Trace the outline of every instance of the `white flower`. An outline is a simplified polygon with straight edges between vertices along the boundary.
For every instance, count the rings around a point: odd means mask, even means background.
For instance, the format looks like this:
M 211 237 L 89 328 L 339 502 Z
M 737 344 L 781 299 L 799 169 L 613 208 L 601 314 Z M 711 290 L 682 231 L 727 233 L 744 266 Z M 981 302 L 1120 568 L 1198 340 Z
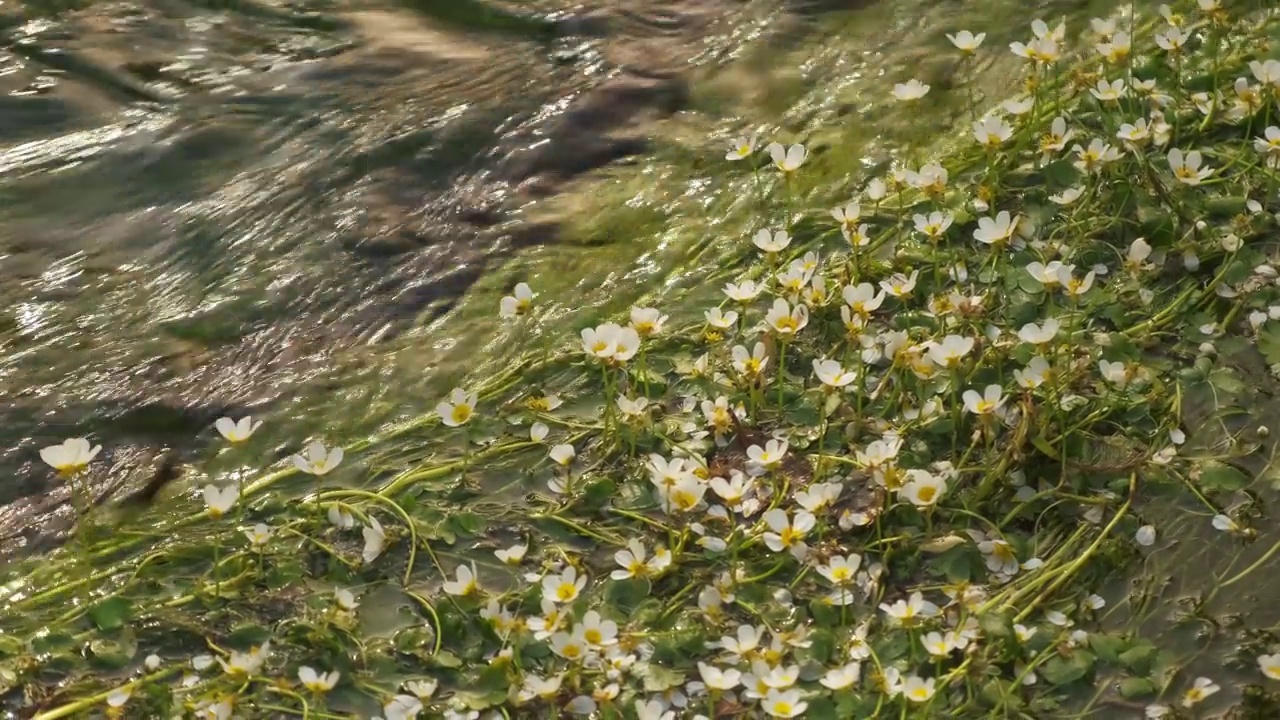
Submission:
M 337 670 L 326 673 L 319 673 L 314 669 L 308 666 L 301 666 L 298 671 L 298 677 L 303 686 L 313 693 L 322 694 L 332 689 L 337 683 L 340 678 L 340 674 Z
M 1240 530 L 1240 526 L 1231 518 L 1224 514 L 1218 514 L 1213 517 L 1212 524 L 1215 529 L 1226 532 L 1236 532 Z
M 739 284 L 731 283 L 727 283 L 724 288 L 725 294 L 731 299 L 741 303 L 746 303 L 754 299 L 764 288 L 751 280 L 745 280 Z
M 780 230 L 772 232 L 766 229 L 760 229 L 753 238 L 753 244 L 762 251 L 768 253 L 775 253 L 780 252 L 788 247 L 792 239 L 785 230 Z
M 396 695 L 382 708 L 386 720 L 415 720 L 424 708 L 419 698 L 410 695 Z
M 1196 678 L 1194 682 L 1193 687 L 1184 692 L 1180 703 L 1185 707 L 1192 707 L 1220 690 L 1220 686 L 1215 683 L 1209 678 L 1201 676 Z
M 982 43 L 986 37 L 986 33 L 979 33 L 975 35 L 971 32 L 967 30 L 963 30 L 953 35 L 948 33 L 947 37 L 956 48 L 967 54 L 975 51 Z
M 570 465 L 576 456 L 576 452 L 572 444 L 557 444 L 550 449 L 549 454 L 550 459 L 562 466 L 566 467 Z
M 763 447 L 754 444 L 748 447 L 747 452 L 750 463 L 764 469 L 771 469 L 781 462 L 788 449 L 788 442 L 770 438 Z
M 1007 211 L 1000 211 L 995 218 L 987 217 L 978 218 L 978 228 L 974 230 L 973 237 L 980 242 L 991 245 L 1001 243 L 1011 239 L 1017 228 L 1017 220 Z
M 1104 102 L 1115 101 L 1125 96 L 1127 92 L 1127 89 L 1123 78 L 1108 82 L 1106 79 L 1099 79 L 1096 86 L 1090 89 L 1091 94 L 1097 99 Z
M 515 285 L 512 296 L 504 296 L 500 302 L 500 318 L 505 319 L 511 319 L 528 313 L 532 306 L 532 302 L 535 295 L 527 283 L 522 282 Z
M 1056 204 L 1066 206 L 1075 202 L 1083 194 L 1083 189 L 1078 187 L 1072 187 L 1060 193 L 1050 196 L 1049 199 Z
M 842 388 L 857 379 L 856 373 L 846 372 L 836 360 L 822 360 L 814 359 L 813 363 L 814 373 L 824 385 L 834 388 Z
M 525 556 L 528 550 L 528 544 L 517 544 L 507 548 L 494 551 L 495 557 L 507 565 L 519 565 Z
M 153 653 L 146 656 L 144 660 L 144 668 L 149 671 L 155 671 L 161 666 L 162 660 L 159 656 Z
M 742 675 L 740 671 L 732 669 L 721 670 L 700 661 L 698 665 L 699 674 L 708 688 L 720 691 L 731 690 L 739 685 Z
M 924 470 L 914 469 L 907 472 L 910 479 L 899 489 L 899 495 L 918 507 L 925 507 L 932 506 L 947 490 L 945 477 L 933 474 Z
M 743 160 L 753 154 L 756 150 L 756 138 L 737 137 L 732 143 L 730 148 L 726 154 L 725 159 L 731 161 Z
M 769 145 L 767 149 L 776 167 L 784 173 L 789 173 L 799 169 L 804 163 L 807 157 L 807 150 L 802 144 L 794 144 L 787 148 L 775 142 Z
M 1001 118 L 992 116 L 973 122 L 972 126 L 974 139 L 980 144 L 989 149 L 994 149 L 1008 140 L 1013 135 L 1013 128 Z
M 1025 325 L 1018 331 L 1018 337 L 1027 343 L 1039 345 L 1051 342 L 1056 336 L 1060 328 L 1060 322 L 1055 318 L 1047 318 L 1042 326 L 1031 323 Z
M 636 331 L 641 337 L 647 337 L 660 333 L 668 317 L 655 308 L 641 307 L 633 307 L 630 312 L 630 327 Z
M 1013 98 L 1006 100 L 1001 103 L 1001 108 L 1012 116 L 1021 116 L 1031 111 L 1034 106 L 1034 97 L 1024 97 L 1022 98 Z
M 950 212 L 935 211 L 927 215 L 917 214 L 912 217 L 916 230 L 931 240 L 937 240 L 946 232 L 953 223 L 954 219 Z
M 436 411 L 443 424 L 450 427 L 458 427 L 466 424 L 472 417 L 475 411 L 477 399 L 475 393 L 468 393 L 461 388 L 454 388 L 451 393 L 448 400 L 437 404 Z
M 894 274 L 889 279 L 880 281 L 880 287 L 888 294 L 898 298 L 907 297 L 914 289 L 918 280 L 919 270 L 913 270 L 909 276 L 899 273 Z
M 916 79 L 912 79 L 907 82 L 895 84 L 892 93 L 895 98 L 901 101 L 912 101 L 917 100 L 925 96 L 930 91 L 930 86 Z
M 737 321 L 739 316 L 737 312 L 732 310 L 725 312 L 718 307 L 714 307 L 704 312 L 704 316 L 708 325 L 718 329 L 727 329 L 733 326 Z
M 1132 50 L 1132 41 L 1130 35 L 1125 32 L 1117 32 L 1113 31 L 1106 34 L 1110 41 L 1097 44 L 1094 49 L 1110 64 L 1120 64 L 1128 58 Z
M 1257 659 L 1257 663 L 1262 673 L 1268 678 L 1274 680 L 1280 680 L 1280 653 L 1268 655 L 1260 655 Z
M 985 557 L 986 566 L 990 571 L 1007 575 L 1013 575 L 1018 572 L 1020 565 L 1012 545 L 1003 539 L 995 538 L 980 541 L 977 546 L 979 550 Z
M 1155 35 L 1156 42 L 1159 47 L 1171 53 L 1176 54 L 1182 50 L 1189 39 L 1188 35 L 1182 32 L 1181 28 L 1175 27 L 1170 27 L 1161 32 L 1157 32 Z
M 571 661 L 579 661 L 585 659 L 589 649 L 580 628 L 571 633 L 560 632 L 555 633 L 550 637 L 551 650 L 564 659 Z
M 230 485 L 220 489 L 211 483 L 203 488 L 203 497 L 210 516 L 214 518 L 219 518 L 225 514 L 234 506 L 239 495 L 238 486 Z
M 353 611 L 358 608 L 359 603 L 354 593 L 347 589 L 343 588 L 336 589 L 334 595 L 335 601 L 340 609 L 348 612 Z
M 830 211 L 831 216 L 845 229 L 853 227 L 861 217 L 861 211 L 860 204 L 854 200 L 841 207 L 836 207 Z
M 1034 389 L 1040 386 L 1049 379 L 1052 370 L 1046 359 L 1040 356 L 1035 356 L 1028 363 L 1026 369 L 1014 369 L 1014 376 L 1019 386 L 1025 389 Z
M 777 298 L 766 315 L 765 321 L 778 335 L 786 337 L 794 336 L 808 324 L 809 317 L 808 308 L 800 303 L 793 308 L 784 298 Z
M 860 554 L 852 553 L 848 557 L 837 555 L 831 557 L 827 564 L 817 566 L 818 571 L 831 582 L 836 585 L 843 585 L 851 583 L 855 578 L 862 561 Z
M 259 548 L 264 547 L 269 541 L 272 535 L 272 530 L 267 524 L 259 523 L 251 528 L 247 528 L 243 530 L 244 534 L 252 545 Z
M 634 706 L 637 716 L 637 720 L 675 720 L 676 714 L 674 711 L 666 709 L 667 705 L 660 700 L 651 700 L 647 701 L 639 699 L 634 701 Z
M 251 648 L 248 652 L 232 651 L 228 659 L 217 658 L 217 662 L 221 665 L 226 673 L 234 675 L 254 676 L 260 671 L 269 653 L 269 642 L 257 647 Z
M 606 323 L 594 328 L 584 328 L 581 334 L 584 349 L 589 355 L 606 363 L 622 364 L 631 359 L 638 351 L 641 337 L 634 327 L 625 328 L 614 323 Z
M 327 514 L 328 520 L 332 525 L 340 530 L 351 529 L 355 524 L 354 516 L 337 503 L 330 505 Z
M 362 551 L 362 559 L 365 564 L 371 563 L 382 553 L 386 537 L 385 532 L 379 522 L 371 514 L 368 519 L 369 525 L 362 529 L 364 544 Z
M 908 700 L 918 703 L 925 702 L 931 699 L 935 692 L 935 678 L 923 679 L 915 675 L 911 675 L 906 678 L 902 686 L 902 693 Z
M 775 552 L 789 551 L 800 559 L 807 554 L 807 547 L 803 539 L 816 524 L 816 518 L 809 512 L 802 510 L 796 512 L 793 519 L 788 519 L 786 512 L 778 507 L 763 514 L 763 519 L 770 531 L 763 534 L 762 538 L 767 546 Z
M 234 444 L 246 441 L 262 425 L 261 421 L 254 423 L 251 416 L 246 416 L 237 421 L 227 417 L 219 418 L 215 423 L 215 428 L 225 439 Z
M 480 589 L 473 562 L 472 566 L 459 565 L 456 570 L 456 580 L 447 580 L 443 582 L 442 588 L 446 594 L 463 597 L 478 593 Z
M 108 706 L 112 708 L 118 708 L 124 706 L 131 697 L 132 691 L 132 687 L 122 687 L 112 690 L 108 695 L 106 701 Z
M 1168 162 L 1176 178 L 1182 183 L 1193 186 L 1198 185 L 1212 173 L 1212 169 L 1201 167 L 1203 160 L 1200 152 L 1194 150 L 1184 155 L 1180 149 L 1174 147 L 1168 151 Z
M 63 475 L 70 475 L 85 469 L 101 450 L 101 446 L 91 446 L 86 438 L 71 438 L 58 445 L 46 447 L 40 450 L 40 456 L 42 460 Z
M 302 472 L 319 476 L 325 475 L 341 463 L 344 457 L 344 450 L 340 447 L 334 447 L 328 450 L 321 442 L 311 442 L 303 453 L 292 456 L 292 460 L 295 467 Z
M 405 683 L 405 688 L 416 697 L 420 700 L 426 700 L 433 696 L 437 689 L 439 682 L 431 678 L 422 680 L 415 680 Z
M 792 689 L 781 691 L 770 687 L 763 700 L 762 707 L 769 716 L 780 718 L 791 718 L 799 716 L 807 709 L 808 705 L 802 698 L 801 694 L 798 690 Z
M 540 443 L 546 438 L 549 432 L 549 428 L 545 423 L 539 422 L 535 422 L 530 427 L 530 439 L 534 442 Z
M 849 687 L 858 682 L 860 678 L 860 662 L 851 662 L 838 668 L 829 669 L 819 681 L 824 687 L 833 690 L 841 690 Z
M 552 574 L 543 578 L 542 583 L 543 597 L 553 602 L 561 604 L 570 603 L 577 599 L 581 591 L 585 587 L 587 580 L 586 576 L 578 576 L 576 567 L 570 566 L 558 575 Z
M 927 353 L 930 359 L 940 367 L 951 368 L 958 367 L 960 363 L 973 349 L 975 342 L 973 338 L 954 335 L 946 335 L 941 343 L 933 343 L 928 346 Z
M 1145 546 L 1149 546 L 1153 545 L 1156 539 L 1156 528 L 1150 524 L 1141 526 L 1135 534 L 1135 541 L 1140 545 Z
M 1058 116 L 1051 122 L 1050 129 L 1040 140 L 1040 148 L 1043 155 L 1041 160 L 1047 162 L 1052 155 L 1065 149 L 1066 144 L 1074 135 L 1074 131 L 1067 128 L 1065 117 Z
M 916 591 L 906 600 L 899 599 L 892 604 L 883 603 L 878 606 L 887 616 L 903 626 L 909 626 L 913 624 L 920 618 L 932 617 L 938 614 L 939 610 L 935 604 L 923 599 L 922 592 Z

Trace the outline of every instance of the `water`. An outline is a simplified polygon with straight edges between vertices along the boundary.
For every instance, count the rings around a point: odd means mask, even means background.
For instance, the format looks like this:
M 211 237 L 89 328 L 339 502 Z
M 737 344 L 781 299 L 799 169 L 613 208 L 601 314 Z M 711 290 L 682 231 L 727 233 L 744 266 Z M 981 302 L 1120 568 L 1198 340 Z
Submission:
M 432 351 L 452 336 L 433 327 L 483 277 L 521 252 L 559 242 L 560 222 L 522 220 L 582 175 L 649 150 L 648 125 L 687 107 L 689 62 L 731 46 L 734 23 L 751 9 L 713 2 L 647 2 L 587 11 L 560 3 L 420 2 L 401 6 L 371 3 L 261 5 L 101 3 L 45 20 L 27 6 L 29 21 L 11 26 L 0 62 L 0 117 L 7 132 L 0 160 L 0 367 L 0 446 L 4 534 L 31 527 L 33 518 L 65 507 L 65 494 L 33 463 L 36 449 L 63 436 L 89 434 L 108 448 L 102 491 L 144 480 L 160 448 L 173 447 L 189 456 L 211 439 L 210 422 L 221 414 L 257 413 L 272 417 L 265 432 L 283 452 L 313 432 L 343 441 L 435 404 Z M 338 403 L 358 410 L 335 414 Z

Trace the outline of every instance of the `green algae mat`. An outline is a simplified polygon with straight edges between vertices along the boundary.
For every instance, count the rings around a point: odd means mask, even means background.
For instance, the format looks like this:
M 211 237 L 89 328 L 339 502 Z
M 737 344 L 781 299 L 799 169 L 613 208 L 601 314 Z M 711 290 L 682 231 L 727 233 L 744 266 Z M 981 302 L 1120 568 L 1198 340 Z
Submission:
M 669 308 L 663 293 L 588 326 L 562 324 L 558 346 L 520 349 L 532 328 L 556 324 L 538 283 L 519 284 L 488 310 L 509 358 L 502 370 L 469 376 L 428 415 L 340 448 L 318 440 L 262 473 L 226 469 L 268 465 L 254 433 L 272 418 L 224 418 L 213 428 L 227 444 L 177 513 L 96 505 L 82 478 L 99 448 L 76 437 L 39 455 L 76 495 L 77 531 L 61 550 L 5 567 L 0 594 L 0 687 L 12 717 L 238 718 L 897 718 L 1274 717 L 1280 714 L 1280 626 L 1271 569 L 1280 543 L 1266 521 L 1276 475 L 1269 427 L 1280 365 L 1280 295 L 1276 262 L 1280 180 L 1280 23 L 1272 9 L 1202 0 L 1064 25 L 1037 20 L 1009 44 L 986 39 L 982 27 L 951 28 L 929 52 L 954 57 L 957 81 L 935 88 L 928 78 L 882 79 L 874 88 L 885 117 L 929 116 L 940 93 L 960 99 L 955 136 L 907 147 L 895 160 L 832 180 L 838 144 L 721 129 L 731 142 L 706 144 L 698 166 L 743 188 L 732 210 L 743 232 L 713 239 L 725 255 Z M 1007 97 L 963 81 L 989 61 L 1021 76 Z M 838 183 L 839 204 L 815 204 Z

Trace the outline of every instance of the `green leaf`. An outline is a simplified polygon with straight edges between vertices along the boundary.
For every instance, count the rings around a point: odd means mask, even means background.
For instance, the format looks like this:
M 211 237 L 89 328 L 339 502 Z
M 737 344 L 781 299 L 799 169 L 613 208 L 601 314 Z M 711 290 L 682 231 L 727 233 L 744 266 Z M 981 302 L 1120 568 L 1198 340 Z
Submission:
M 1098 658 L 1105 662 L 1115 664 L 1120 662 L 1120 655 L 1129 647 L 1129 643 L 1124 639 L 1118 636 L 1100 633 L 1096 633 L 1089 636 L 1089 644 L 1096 653 Z
M 1201 465 L 1200 486 L 1207 490 L 1228 492 L 1245 488 L 1251 480 L 1246 474 L 1234 467 L 1218 461 L 1207 461 Z
M 88 614 L 98 629 L 105 631 L 115 630 L 121 627 L 130 615 L 132 608 L 131 603 L 123 597 L 116 596 L 105 599 L 89 609 Z
M 617 493 L 618 485 L 611 479 L 606 477 L 587 486 L 577 505 L 583 510 L 590 511 L 598 511 L 605 507 Z
M 1065 685 L 1081 679 L 1092 669 L 1094 662 L 1093 654 L 1085 651 L 1077 650 L 1068 657 L 1054 657 L 1041 666 L 1041 674 L 1051 685 Z
M 1009 637 L 1013 635 L 1012 627 L 1007 617 L 1001 614 L 995 613 L 989 613 L 979 617 L 979 625 L 985 635 L 996 638 Z
M 272 634 L 270 629 L 256 624 L 246 623 L 237 626 L 231 630 L 226 642 L 233 647 L 246 648 L 260 646 L 271 638 Z
M 831 699 L 824 697 L 818 697 L 808 702 L 808 707 L 805 713 L 805 717 L 814 720 L 841 720 L 842 716 L 839 713 L 835 703 Z
M 683 684 L 685 677 L 684 673 L 673 671 L 654 664 L 650 663 L 645 665 L 642 671 L 644 687 L 644 691 L 653 693 L 664 692 L 669 689 Z
M 1149 679 L 1136 677 L 1129 677 L 1121 681 L 1120 686 L 1120 691 L 1122 696 L 1127 699 L 1133 699 L 1155 694 L 1156 689 L 1155 685 Z
M 1151 670 L 1151 666 L 1157 654 L 1157 648 L 1150 641 L 1143 639 L 1136 642 L 1133 647 L 1121 654 L 1119 658 L 1120 662 L 1136 674 L 1145 675 Z
M 461 667 L 463 663 L 457 655 L 447 650 L 442 650 L 431 658 L 434 666 L 441 668 L 454 669 Z

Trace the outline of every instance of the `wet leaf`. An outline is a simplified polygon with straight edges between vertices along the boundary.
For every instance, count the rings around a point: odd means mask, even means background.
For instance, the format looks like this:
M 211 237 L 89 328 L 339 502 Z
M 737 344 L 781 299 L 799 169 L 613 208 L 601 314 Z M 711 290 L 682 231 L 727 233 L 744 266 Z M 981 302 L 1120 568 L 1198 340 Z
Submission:
M 1156 687 L 1154 683 L 1146 678 L 1134 677 L 1129 677 L 1121 681 L 1120 686 L 1120 692 L 1122 696 L 1128 699 L 1134 699 L 1152 695 L 1156 692 Z
M 88 612 L 95 625 L 101 630 L 108 631 L 120 628 L 130 616 L 132 609 L 132 603 L 127 599 L 119 596 L 115 596 L 104 600 L 93 606 Z
M 1065 685 L 1081 679 L 1092 669 L 1094 662 L 1094 655 L 1086 651 L 1076 650 L 1068 657 L 1053 657 L 1041 666 L 1040 673 L 1045 680 L 1054 685 Z
M 1247 486 L 1251 480 L 1245 473 L 1234 467 L 1218 461 L 1207 461 L 1201 465 L 1200 486 L 1207 490 L 1228 492 L 1238 490 Z

